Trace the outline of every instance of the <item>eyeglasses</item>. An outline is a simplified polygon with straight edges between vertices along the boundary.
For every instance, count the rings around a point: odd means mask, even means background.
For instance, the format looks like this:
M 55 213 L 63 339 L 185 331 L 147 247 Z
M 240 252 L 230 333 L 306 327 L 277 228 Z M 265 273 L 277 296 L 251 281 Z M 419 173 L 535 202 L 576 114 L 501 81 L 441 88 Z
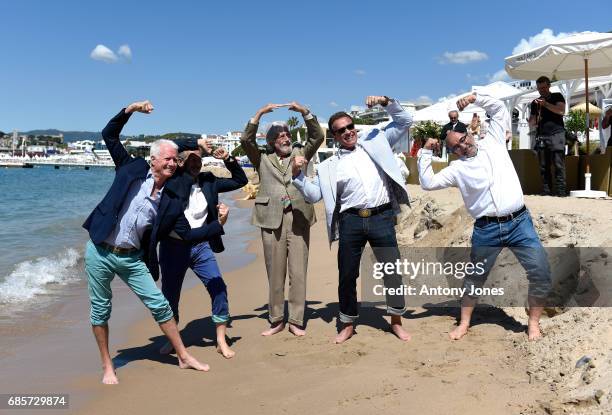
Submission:
M 334 131 L 334 134 L 338 134 L 341 135 L 348 130 L 352 131 L 353 129 L 354 131 L 355 127 L 354 123 L 350 123 L 344 127 L 340 128 L 339 129 Z
M 466 141 L 468 136 L 467 133 L 463 135 L 455 145 L 450 148 L 451 152 L 454 153 L 459 149 L 461 145 L 465 144 Z

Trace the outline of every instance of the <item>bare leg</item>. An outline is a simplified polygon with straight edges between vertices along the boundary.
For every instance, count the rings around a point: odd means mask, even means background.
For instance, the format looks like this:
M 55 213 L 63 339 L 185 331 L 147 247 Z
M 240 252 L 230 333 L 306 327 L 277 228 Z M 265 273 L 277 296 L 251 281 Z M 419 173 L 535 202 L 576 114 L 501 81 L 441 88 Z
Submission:
M 217 350 L 217 352 L 227 359 L 230 359 L 235 356 L 235 352 L 230 348 L 226 341 L 226 335 L 227 323 L 220 323 L 216 325 Z
M 402 326 L 402 317 L 398 315 L 391 315 L 391 330 L 400 340 L 405 341 L 410 341 L 411 337 L 410 333 L 405 330 Z
M 271 324 L 270 328 L 269 328 L 261 333 L 262 336 L 270 336 L 278 333 L 284 330 L 285 326 L 285 324 L 283 321 Z
M 354 333 L 354 328 L 352 323 L 345 323 L 344 326 L 336 336 L 335 338 L 335 342 L 336 344 L 340 344 L 344 342 L 352 337 Z
M 158 324 L 163 332 L 168 338 L 173 347 L 176 351 L 179 362 L 179 367 L 183 369 L 189 369 L 189 368 L 201 371 L 209 371 L 209 365 L 200 363 L 200 362 L 188 353 L 180 337 L 175 320 L 172 317 L 169 321 Z
M 302 328 L 294 324 L 290 323 L 289 324 L 289 331 L 294 335 L 298 337 L 301 337 L 306 335 L 306 331 Z
M 540 329 L 539 322 L 544 309 L 543 301 L 534 297 L 529 297 L 528 300 L 530 306 L 529 310 L 528 327 L 527 332 L 529 341 L 534 341 L 540 339 L 542 335 Z
M 449 332 L 450 339 L 454 340 L 458 340 L 467 334 L 470 324 L 471 318 L 476 302 L 476 300 L 466 296 L 462 299 L 461 312 L 460 323 L 456 328 Z
M 103 376 L 102 383 L 107 384 L 118 384 L 119 382 L 115 372 L 111 357 L 110 356 L 108 345 L 109 331 L 108 325 L 93 325 L 92 330 L 98 346 L 102 363 L 103 371 Z

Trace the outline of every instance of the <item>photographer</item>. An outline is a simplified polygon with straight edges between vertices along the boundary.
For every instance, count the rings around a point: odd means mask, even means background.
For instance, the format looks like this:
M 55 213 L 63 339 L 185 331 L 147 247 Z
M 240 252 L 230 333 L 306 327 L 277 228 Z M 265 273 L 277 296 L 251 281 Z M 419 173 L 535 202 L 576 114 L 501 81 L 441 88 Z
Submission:
M 536 80 L 536 86 L 540 96 L 531 103 L 529 125 L 537 128 L 535 149 L 537 152 L 540 165 L 540 170 L 543 180 L 543 195 L 552 195 L 551 162 L 555 167 L 555 180 L 556 190 L 555 195 L 562 197 L 566 196 L 565 169 L 565 131 L 563 117 L 565 110 L 565 100 L 562 93 L 550 93 L 550 79 L 545 76 L 542 76 Z

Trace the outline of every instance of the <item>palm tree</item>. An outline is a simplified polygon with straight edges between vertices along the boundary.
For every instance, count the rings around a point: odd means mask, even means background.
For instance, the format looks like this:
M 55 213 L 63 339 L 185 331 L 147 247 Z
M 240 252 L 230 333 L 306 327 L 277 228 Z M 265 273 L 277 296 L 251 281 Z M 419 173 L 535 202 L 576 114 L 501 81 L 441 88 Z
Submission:
M 295 116 L 291 116 L 287 121 L 287 125 L 289 126 L 290 130 L 291 130 L 295 129 L 298 126 L 299 122 L 298 118 Z

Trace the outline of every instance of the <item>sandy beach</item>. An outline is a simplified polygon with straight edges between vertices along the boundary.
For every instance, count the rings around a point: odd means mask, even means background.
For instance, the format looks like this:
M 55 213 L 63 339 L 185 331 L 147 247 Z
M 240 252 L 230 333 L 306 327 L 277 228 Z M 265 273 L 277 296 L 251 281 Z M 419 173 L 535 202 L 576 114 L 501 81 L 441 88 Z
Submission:
M 78 409 L 82 414 L 133 413 L 255 413 L 326 414 L 347 413 L 370 414 L 376 411 L 433 414 L 462 413 L 483 414 L 610 413 L 612 316 L 609 308 L 572 308 L 561 315 L 541 321 L 545 338 L 535 343 L 528 342 L 525 333 L 526 318 L 523 309 L 487 309 L 476 313 L 469 335 L 459 342 L 451 342 L 446 335 L 456 324 L 457 308 L 409 309 L 403 322 L 414 338 L 405 344 L 390 334 L 383 309 L 362 308 L 356 336 L 344 344 L 336 345 L 331 341 L 336 332 L 337 298 L 336 246 L 328 247 L 321 204 L 317 205 L 318 223 L 312 229 L 308 282 L 307 337 L 297 339 L 287 331 L 266 339 L 259 334 L 267 325 L 267 284 L 259 233 L 253 228 L 248 250 L 256 259 L 246 266 L 224 274 L 229 293 L 232 324 L 229 331 L 237 356 L 228 361 L 215 351 L 209 296 L 199 283 L 183 293 L 181 304 L 183 338 L 192 354 L 211 365 L 210 373 L 179 370 L 175 356 L 164 357 L 157 353 L 164 341 L 152 319 L 146 318 L 131 327 L 126 343 L 111 353 L 121 365 L 118 371 L 120 386 L 101 386 L 98 372 L 76 379 L 71 388 L 93 398 Z M 611 246 L 612 215 L 602 214 L 610 202 L 528 196 L 525 200 L 546 246 L 562 246 L 572 242 L 584 246 Z M 398 239 L 402 245 L 441 246 L 468 244 L 472 223 L 463 210 L 460 195 L 455 189 L 426 194 L 418 186 L 408 186 L 415 203 L 398 224 Z M 576 363 L 583 356 L 590 357 L 586 365 L 576 368 Z M 95 348 L 90 344 L 91 359 L 96 359 Z M 251 202 L 242 202 L 241 207 L 250 210 Z M 432 219 L 440 225 L 431 227 Z

